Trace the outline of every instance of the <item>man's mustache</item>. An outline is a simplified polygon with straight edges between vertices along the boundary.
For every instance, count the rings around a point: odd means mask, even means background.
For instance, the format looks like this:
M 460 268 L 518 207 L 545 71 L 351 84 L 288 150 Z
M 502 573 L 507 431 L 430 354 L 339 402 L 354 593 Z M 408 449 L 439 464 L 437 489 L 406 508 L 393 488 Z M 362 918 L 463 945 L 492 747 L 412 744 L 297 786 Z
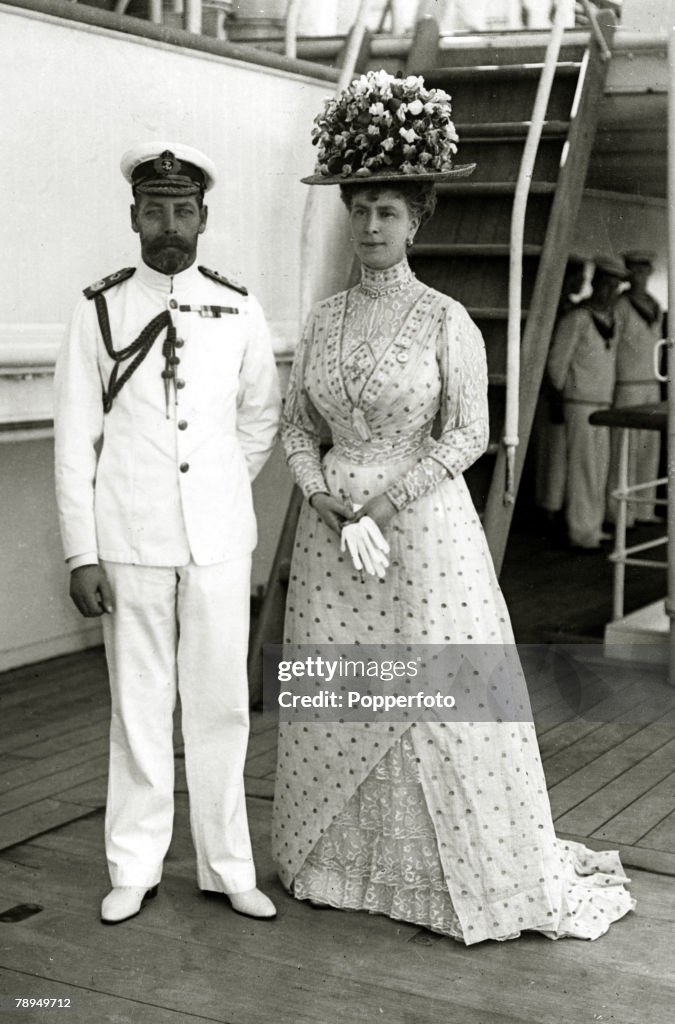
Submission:
M 147 249 L 151 252 L 160 251 L 169 247 L 180 250 L 184 252 L 191 252 L 191 245 L 183 239 L 177 236 L 164 236 L 148 244 Z

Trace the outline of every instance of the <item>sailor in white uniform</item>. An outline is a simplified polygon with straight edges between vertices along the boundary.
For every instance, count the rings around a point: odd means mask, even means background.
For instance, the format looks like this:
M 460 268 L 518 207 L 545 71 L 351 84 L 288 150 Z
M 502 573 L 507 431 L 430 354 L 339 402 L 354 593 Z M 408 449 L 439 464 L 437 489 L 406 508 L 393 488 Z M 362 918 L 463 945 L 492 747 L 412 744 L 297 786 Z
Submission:
M 642 250 L 631 250 L 623 254 L 630 279 L 630 288 L 620 296 L 616 306 L 617 359 L 614 405 L 620 407 L 659 403 L 661 396 L 661 386 L 656 376 L 654 361 L 654 347 L 663 336 L 663 312 L 658 302 L 646 289 L 653 270 L 654 252 Z M 658 479 L 661 437 L 659 431 L 634 429 L 629 432 L 628 447 L 628 485 L 642 484 Z M 627 506 L 627 525 L 632 526 L 635 521 L 648 522 L 660 522 L 653 503 L 656 496 L 655 487 L 639 492 L 643 504 Z M 610 466 L 610 494 L 619 484 L 620 431 L 615 431 L 612 440 L 612 456 Z M 616 501 L 610 498 L 609 506 L 612 519 L 616 514 Z
M 140 237 L 141 261 L 90 286 L 77 307 L 57 362 L 55 432 L 57 502 L 65 553 L 71 572 L 70 595 L 84 616 L 102 615 L 112 700 L 110 766 L 105 836 L 112 890 L 100 908 L 103 922 L 116 923 L 135 915 L 159 883 L 173 825 L 172 714 L 180 692 L 192 832 L 200 889 L 226 893 L 234 909 L 254 917 L 274 917 L 275 907 L 257 888 L 245 807 L 243 769 L 248 737 L 247 655 L 251 553 L 257 538 L 250 483 L 266 461 L 277 434 L 280 400 L 275 364 L 265 320 L 258 302 L 241 287 L 196 263 L 197 242 L 208 221 L 202 195 L 215 181 L 212 161 L 191 147 L 162 141 L 137 147 L 124 155 L 121 169 L 134 190 L 130 224 Z
M 584 551 L 597 550 L 605 536 L 602 530 L 606 509 L 606 490 L 609 470 L 610 448 L 609 428 L 591 426 L 589 416 L 597 410 L 609 408 L 613 399 L 616 368 L 616 343 L 614 331 L 614 310 L 619 288 L 626 275 L 622 262 L 612 258 L 596 259 L 592 296 L 564 315 L 557 325 L 548 359 L 548 374 L 554 388 L 562 393 L 567 447 L 566 520 L 569 540 L 572 547 Z

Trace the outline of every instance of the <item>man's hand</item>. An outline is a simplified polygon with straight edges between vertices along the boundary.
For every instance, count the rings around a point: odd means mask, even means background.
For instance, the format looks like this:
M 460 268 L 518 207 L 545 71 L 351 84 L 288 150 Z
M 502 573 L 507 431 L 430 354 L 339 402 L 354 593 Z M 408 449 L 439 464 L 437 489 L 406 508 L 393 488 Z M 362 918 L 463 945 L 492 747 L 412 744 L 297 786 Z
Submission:
M 113 611 L 113 597 L 111 588 L 104 569 L 98 564 L 91 564 L 78 567 L 71 572 L 70 579 L 70 597 L 82 615 L 86 617 L 97 617 Z
M 318 492 L 312 495 L 309 503 L 328 527 L 339 535 L 346 521 L 351 519 L 353 511 L 349 505 L 337 498 L 325 492 Z

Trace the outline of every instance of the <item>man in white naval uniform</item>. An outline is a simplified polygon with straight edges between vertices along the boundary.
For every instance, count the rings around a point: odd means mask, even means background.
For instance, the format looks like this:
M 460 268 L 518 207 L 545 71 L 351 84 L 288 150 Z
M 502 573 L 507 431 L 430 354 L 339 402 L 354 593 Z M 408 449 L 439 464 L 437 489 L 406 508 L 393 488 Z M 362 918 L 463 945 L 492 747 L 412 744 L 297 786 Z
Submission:
M 619 259 L 596 259 L 592 296 L 564 315 L 557 325 L 550 350 L 547 369 L 552 386 L 562 393 L 567 451 L 566 504 L 565 512 L 569 541 L 572 547 L 582 551 L 597 550 L 605 536 L 601 531 L 606 509 L 606 489 L 609 469 L 610 449 L 609 428 L 592 426 L 588 419 L 594 411 L 608 408 L 612 402 L 615 382 L 616 348 L 613 313 L 620 285 L 626 276 L 625 268 Z
M 140 238 L 141 262 L 90 286 L 77 307 L 57 362 L 55 432 L 57 502 L 65 553 L 71 572 L 70 596 L 84 616 L 102 615 L 112 701 L 110 764 L 105 836 L 112 890 L 101 904 L 101 920 L 112 925 L 135 915 L 159 883 L 173 824 L 172 714 L 180 691 L 191 826 L 200 889 L 226 893 L 234 910 L 255 917 L 274 917 L 274 904 L 257 889 L 244 798 L 243 771 L 248 735 L 247 655 L 251 552 L 257 540 L 250 483 L 267 459 L 276 437 L 280 403 L 276 370 L 265 320 L 259 304 L 245 289 L 196 264 L 197 242 L 208 221 L 202 195 L 215 181 L 212 161 L 190 146 L 152 142 L 135 148 L 122 157 L 122 171 L 134 190 L 130 224 Z
M 654 346 L 663 336 L 663 312 L 658 302 L 646 289 L 652 272 L 655 253 L 642 250 L 631 250 L 623 254 L 630 280 L 630 288 L 620 296 L 616 306 L 617 359 L 614 405 L 619 407 L 658 403 L 661 397 L 661 385 L 655 374 L 654 360 Z M 661 438 L 659 431 L 631 429 L 628 439 L 628 485 L 634 485 L 656 480 L 658 476 Z M 637 493 L 643 501 L 641 505 L 629 504 L 626 509 L 627 526 L 632 526 L 636 522 L 661 522 L 655 513 L 656 488 L 650 488 Z M 618 487 L 621 431 L 613 431 L 609 486 L 609 494 Z M 616 500 L 610 497 L 609 506 L 612 519 L 616 514 Z

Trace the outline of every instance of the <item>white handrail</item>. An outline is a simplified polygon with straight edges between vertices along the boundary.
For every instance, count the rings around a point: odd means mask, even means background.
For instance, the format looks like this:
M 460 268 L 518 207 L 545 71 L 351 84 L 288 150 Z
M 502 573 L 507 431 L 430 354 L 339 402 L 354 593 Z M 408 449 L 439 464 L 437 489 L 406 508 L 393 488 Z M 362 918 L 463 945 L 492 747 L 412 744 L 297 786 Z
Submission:
M 504 504 L 513 504 L 515 500 L 515 455 L 518 446 L 522 293 L 522 266 L 525 217 L 531 181 L 563 36 L 566 12 L 562 3 L 558 3 L 538 87 L 529 128 L 523 152 L 515 191 L 511 221 L 508 318 L 507 331 L 507 361 L 506 405 L 503 443 L 506 450 L 506 476 Z
M 193 34 L 201 34 L 202 30 L 202 0 L 185 0 L 184 12 L 185 24 L 185 30 Z
M 598 22 L 597 11 L 596 7 L 588 0 L 582 0 L 582 4 L 589 20 L 592 32 L 596 39 L 601 55 L 602 61 L 608 61 L 611 57 L 611 51 L 608 45 Z
M 302 0 L 288 0 L 285 21 L 285 55 L 291 59 L 295 59 L 297 55 L 297 34 L 299 19 L 301 12 L 302 4 Z
M 666 609 L 670 619 L 670 635 L 669 682 L 675 686 L 675 459 L 671 456 L 675 449 L 675 389 L 672 378 L 675 361 L 675 315 L 668 314 L 668 372 L 669 382 L 667 387 L 668 401 L 668 486 L 668 594 L 666 602 Z M 668 184 L 667 188 L 668 204 L 668 286 L 669 310 L 675 310 L 675 93 L 673 83 L 675 72 L 675 0 L 671 0 L 670 7 L 668 53 L 669 70 L 668 109 Z

